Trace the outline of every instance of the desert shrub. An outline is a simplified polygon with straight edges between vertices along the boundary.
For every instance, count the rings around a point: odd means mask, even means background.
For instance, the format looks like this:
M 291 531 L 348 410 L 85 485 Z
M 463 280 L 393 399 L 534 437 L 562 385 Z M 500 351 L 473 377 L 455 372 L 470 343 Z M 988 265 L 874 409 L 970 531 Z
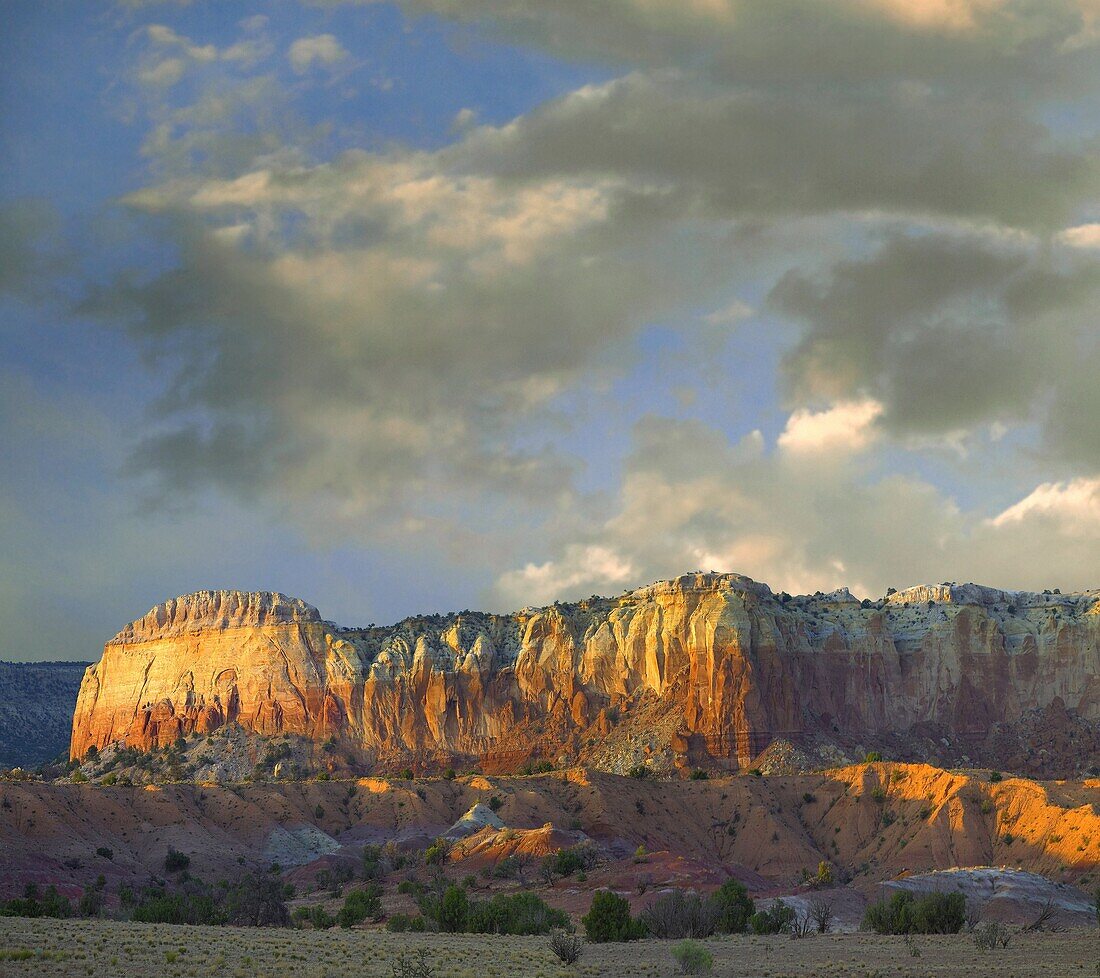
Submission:
M 493 812 L 498 812 L 503 805 L 502 799 L 497 794 L 490 797 L 488 805 Z
M 729 879 L 711 896 L 718 909 L 717 930 L 723 933 L 743 933 L 755 911 L 754 903 L 743 884 L 734 879 Z
M 379 921 L 383 915 L 383 911 L 381 899 L 381 888 L 374 883 L 364 888 L 350 891 L 346 895 L 343 907 L 338 911 L 336 920 L 342 928 L 349 928 L 366 920 Z
M 946 934 L 959 933 L 965 921 L 966 913 L 965 897 L 961 894 L 930 893 L 922 897 L 916 897 L 909 891 L 900 891 L 892 896 L 889 902 L 882 901 L 868 906 L 864 916 L 863 929 L 882 934 Z
M 807 870 L 803 869 L 802 874 L 803 883 L 812 888 L 818 888 L 832 886 L 834 879 L 832 868 L 826 860 L 820 860 L 816 873 L 811 875 Z M 885 820 L 885 812 L 882 820 Z
M 594 845 L 588 843 L 582 843 L 560 850 L 548 859 L 553 859 L 552 867 L 555 874 L 562 876 L 569 876 L 576 872 L 588 870 L 594 868 L 599 863 L 599 856 Z
M 834 918 L 832 906 L 828 901 L 818 898 L 810 902 L 809 909 L 809 917 L 818 933 L 827 933 Z
M 375 880 L 385 876 L 388 867 L 383 859 L 381 847 L 374 845 L 368 845 L 363 848 L 361 859 L 361 874 L 364 880 Z
M 549 943 L 550 949 L 563 965 L 574 965 L 579 959 L 583 950 L 583 941 L 579 936 L 561 931 L 552 933 Z
M 697 768 L 692 771 L 690 775 L 690 780 L 696 781 L 709 780 L 709 775 L 707 771 Z
M 608 890 L 599 890 L 594 894 L 590 910 L 582 919 L 587 939 L 597 943 L 616 941 L 626 941 L 638 939 L 645 935 L 645 926 L 643 922 L 631 916 L 629 902 L 624 898 Z
M 965 897 L 960 893 L 945 894 L 941 893 L 931 893 L 914 901 L 912 917 L 914 933 L 927 934 L 955 934 L 961 930 L 965 921 L 966 911 Z
M 883 761 L 883 755 L 878 751 L 870 751 L 866 753 L 864 760 L 867 763 L 875 763 Z
M 229 922 L 244 926 L 287 926 L 290 920 L 285 901 L 285 892 L 277 868 L 274 864 L 268 871 L 249 873 L 227 892 L 226 909 Z
M 71 773 L 71 780 L 75 783 L 86 783 L 88 780 L 87 776 L 78 768 Z
M 709 973 L 713 966 L 713 957 L 707 948 L 700 943 L 690 940 L 684 940 L 671 949 L 672 956 L 677 961 L 680 974 L 695 975 Z
M 169 848 L 164 861 L 164 867 L 166 872 L 171 873 L 179 872 L 188 868 L 190 864 L 190 857 L 187 855 L 173 848 Z
M 749 925 L 752 931 L 757 934 L 767 934 L 786 933 L 790 932 L 795 921 L 795 910 L 776 898 L 768 909 L 753 914 L 749 921 Z
M 977 927 L 974 932 L 974 944 L 983 951 L 993 950 L 998 948 L 1005 949 L 1010 942 L 1012 934 L 1007 927 L 999 922 L 988 922 Z
M 226 922 L 226 914 L 210 894 L 181 892 L 168 894 L 162 890 L 147 890 L 133 909 L 132 920 L 145 923 L 161 923 L 177 925 L 220 925 Z
M 1003 777 L 1001 773 L 997 771 L 990 771 L 989 776 L 989 781 L 992 783 L 996 783 L 1002 781 Z
M 332 928 L 336 923 L 336 918 L 329 914 L 322 905 L 317 904 L 298 907 L 293 914 L 293 921 L 300 926 L 308 925 L 317 930 L 326 930 Z
M 463 932 L 466 928 L 469 902 L 466 890 L 458 886 L 450 885 L 438 902 L 436 913 L 432 915 L 442 931 L 450 933 Z
M 86 888 L 83 893 L 77 907 L 77 912 L 80 917 L 85 918 L 98 917 L 103 907 L 103 895 L 101 889 L 91 888 Z
M 450 849 L 450 843 L 445 839 L 439 838 L 424 851 L 424 860 L 426 865 L 441 865 L 445 862 Z
M 96 855 L 109 860 L 113 860 L 113 856 L 114 854 L 112 849 L 107 847 L 100 847 L 96 849 Z
M 650 776 L 650 770 L 645 764 L 639 764 L 631 767 L 627 772 L 630 777 L 637 779 L 644 779 Z
M 466 917 L 466 930 L 473 933 L 485 933 L 515 935 L 540 935 L 547 934 L 556 929 L 571 930 L 572 926 L 568 917 L 563 911 L 549 907 L 536 893 L 520 892 L 513 894 L 499 894 L 487 901 L 474 901 L 469 904 Z
M 640 915 L 649 935 L 661 939 L 688 938 L 702 938 L 711 936 L 715 931 L 721 911 L 716 900 L 704 900 L 695 895 L 687 895 L 681 890 L 675 890 L 657 897 Z
M 410 919 L 409 915 L 402 913 L 394 913 L 389 916 L 386 921 L 386 930 L 393 933 L 403 933 L 409 930 L 410 926 Z
M 431 978 L 434 974 L 434 967 L 429 962 L 426 948 L 418 948 L 414 955 L 400 953 L 391 966 L 391 971 L 393 978 Z
M 36 884 L 28 884 L 24 892 L 24 897 L 13 899 L 0 903 L 0 916 L 19 917 L 34 917 L 65 918 L 72 915 L 72 908 L 68 898 L 61 896 L 52 884 L 41 897 Z

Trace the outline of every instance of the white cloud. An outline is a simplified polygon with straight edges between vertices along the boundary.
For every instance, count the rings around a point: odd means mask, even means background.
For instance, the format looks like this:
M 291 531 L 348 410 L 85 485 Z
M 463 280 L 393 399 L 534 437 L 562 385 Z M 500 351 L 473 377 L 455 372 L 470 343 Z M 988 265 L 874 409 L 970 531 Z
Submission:
M 878 596 L 887 588 L 950 579 L 1005 587 L 1083 589 L 1097 586 L 1095 557 L 1100 539 L 1100 479 L 1042 487 L 1020 504 L 991 520 L 979 510 L 961 510 L 952 498 L 923 480 L 895 475 L 868 477 L 861 465 L 843 463 L 809 469 L 786 458 L 785 453 L 765 454 L 751 437 L 730 444 L 718 431 L 698 423 L 650 419 L 639 424 L 634 447 L 611 516 L 580 527 L 568 521 L 543 561 L 499 576 L 496 593 L 503 602 L 527 603 L 558 587 L 557 597 L 581 597 L 593 591 L 607 593 L 695 569 L 740 572 L 792 593 L 848 586 L 859 596 Z M 614 573 L 600 580 L 601 561 L 585 562 L 585 553 L 614 555 L 606 564 Z M 1052 544 L 1051 519 L 1063 531 Z
M 537 565 L 531 562 L 522 569 L 506 573 L 499 579 L 497 589 L 500 598 L 506 603 L 529 605 L 545 605 L 557 600 L 561 595 L 615 591 L 631 581 L 636 574 L 634 565 L 606 546 L 569 546 L 560 559 Z
M 298 74 L 304 74 L 315 65 L 330 68 L 343 61 L 348 57 L 348 52 L 331 33 L 296 39 L 290 46 L 288 52 L 288 59 L 294 71 Z
M 726 305 L 704 316 L 704 320 L 707 324 L 716 326 L 721 325 L 731 325 L 753 316 L 753 309 L 747 304 L 737 299 L 735 299 Z
M 1100 223 L 1088 223 L 1068 228 L 1058 235 L 1058 240 L 1072 247 L 1089 249 L 1100 248 Z
M 799 409 L 790 415 L 783 431 L 778 438 L 778 447 L 791 455 L 843 455 L 859 453 L 869 448 L 876 438 L 875 423 L 885 410 L 881 402 L 869 398 L 863 400 L 840 402 L 824 410 Z
M 1100 530 L 1100 477 L 1092 478 L 1081 477 L 1069 481 L 1045 483 L 1038 486 L 1028 495 L 989 521 L 993 527 L 1004 527 L 1036 519 L 1052 521 L 1071 533 L 1079 533 L 1087 529 Z

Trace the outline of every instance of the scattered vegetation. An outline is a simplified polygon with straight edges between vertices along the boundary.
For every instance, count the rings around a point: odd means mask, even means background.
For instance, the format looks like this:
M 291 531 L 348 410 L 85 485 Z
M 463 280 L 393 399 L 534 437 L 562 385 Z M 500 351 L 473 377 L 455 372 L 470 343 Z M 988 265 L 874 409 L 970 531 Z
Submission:
M 577 935 L 561 931 L 555 931 L 550 938 L 549 945 L 551 950 L 561 963 L 568 966 L 575 964 L 579 959 L 583 951 L 583 940 Z
M 750 927 L 754 934 L 767 934 L 790 933 L 795 922 L 795 911 L 778 899 L 775 899 L 768 909 L 754 913 L 748 922 Z
M 636 940 L 645 936 L 646 931 L 645 924 L 639 919 L 632 917 L 629 901 L 622 897 L 608 890 L 599 890 L 594 894 L 590 910 L 582 919 L 587 939 L 595 943 Z
M 908 891 L 899 891 L 892 896 L 889 902 L 884 901 L 868 906 L 863 921 L 863 929 L 882 934 L 957 934 L 964 925 L 966 914 L 966 898 L 960 893 L 932 893 L 919 897 Z
M 672 947 L 671 952 L 679 967 L 679 973 L 689 975 L 696 975 L 710 973 L 713 966 L 713 957 L 709 950 L 701 943 L 691 940 L 685 940 Z

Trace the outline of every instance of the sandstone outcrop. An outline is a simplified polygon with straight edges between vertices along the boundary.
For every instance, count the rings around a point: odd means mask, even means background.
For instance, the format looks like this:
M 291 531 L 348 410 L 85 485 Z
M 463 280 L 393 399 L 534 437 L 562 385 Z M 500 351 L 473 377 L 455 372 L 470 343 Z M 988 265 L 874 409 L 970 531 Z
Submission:
M 324 621 L 312 606 L 280 594 L 203 591 L 167 602 L 120 631 L 85 675 L 74 715 L 71 756 L 118 742 L 147 749 L 233 722 L 258 734 L 299 734 L 358 764 L 429 768 L 478 762 L 487 770 L 512 770 L 532 759 L 578 759 L 620 772 L 638 763 L 744 767 L 774 740 L 890 750 L 893 755 L 966 760 L 1049 774 L 1070 773 L 1100 764 L 1100 593 L 1039 594 L 999 591 L 974 585 L 921 587 L 860 603 L 846 590 L 791 598 L 739 575 L 699 573 L 607 597 L 501 615 L 470 613 L 413 617 L 391 627 L 343 628 Z M 1014 735 L 1030 724 L 1047 738 L 1041 749 Z

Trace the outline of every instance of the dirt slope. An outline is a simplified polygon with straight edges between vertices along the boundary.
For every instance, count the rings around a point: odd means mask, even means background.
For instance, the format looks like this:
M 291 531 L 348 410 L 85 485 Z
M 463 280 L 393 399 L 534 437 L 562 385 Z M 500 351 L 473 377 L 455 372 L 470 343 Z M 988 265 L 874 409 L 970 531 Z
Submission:
M 787 891 L 824 859 L 857 889 L 869 894 L 880 880 L 954 866 L 1009 865 L 1085 886 L 1100 881 L 1100 782 L 1036 782 L 1014 779 L 989 784 L 988 777 L 936 769 L 925 765 L 877 764 L 848 767 L 815 775 L 768 778 L 741 776 L 702 781 L 641 780 L 579 769 L 523 778 L 472 777 L 456 780 L 393 781 L 378 779 L 228 786 L 183 784 L 138 788 L 0 781 L 0 892 L 18 893 L 29 880 L 77 887 L 104 873 L 110 882 L 145 879 L 160 871 L 169 845 L 192 855 L 192 871 L 209 879 L 227 878 L 277 857 L 285 866 L 356 851 L 363 843 L 393 840 L 420 847 L 449 827 L 475 804 L 500 798 L 498 815 L 510 830 L 535 830 L 528 847 L 537 854 L 586 835 L 597 842 L 607 858 L 601 879 L 639 871 L 631 856 L 640 844 L 652 853 L 644 869 L 656 878 L 666 871 L 682 883 L 715 884 L 728 873 L 741 877 L 758 893 Z M 515 850 L 480 833 L 470 844 L 471 867 Z M 99 847 L 112 849 L 112 859 L 95 855 Z

